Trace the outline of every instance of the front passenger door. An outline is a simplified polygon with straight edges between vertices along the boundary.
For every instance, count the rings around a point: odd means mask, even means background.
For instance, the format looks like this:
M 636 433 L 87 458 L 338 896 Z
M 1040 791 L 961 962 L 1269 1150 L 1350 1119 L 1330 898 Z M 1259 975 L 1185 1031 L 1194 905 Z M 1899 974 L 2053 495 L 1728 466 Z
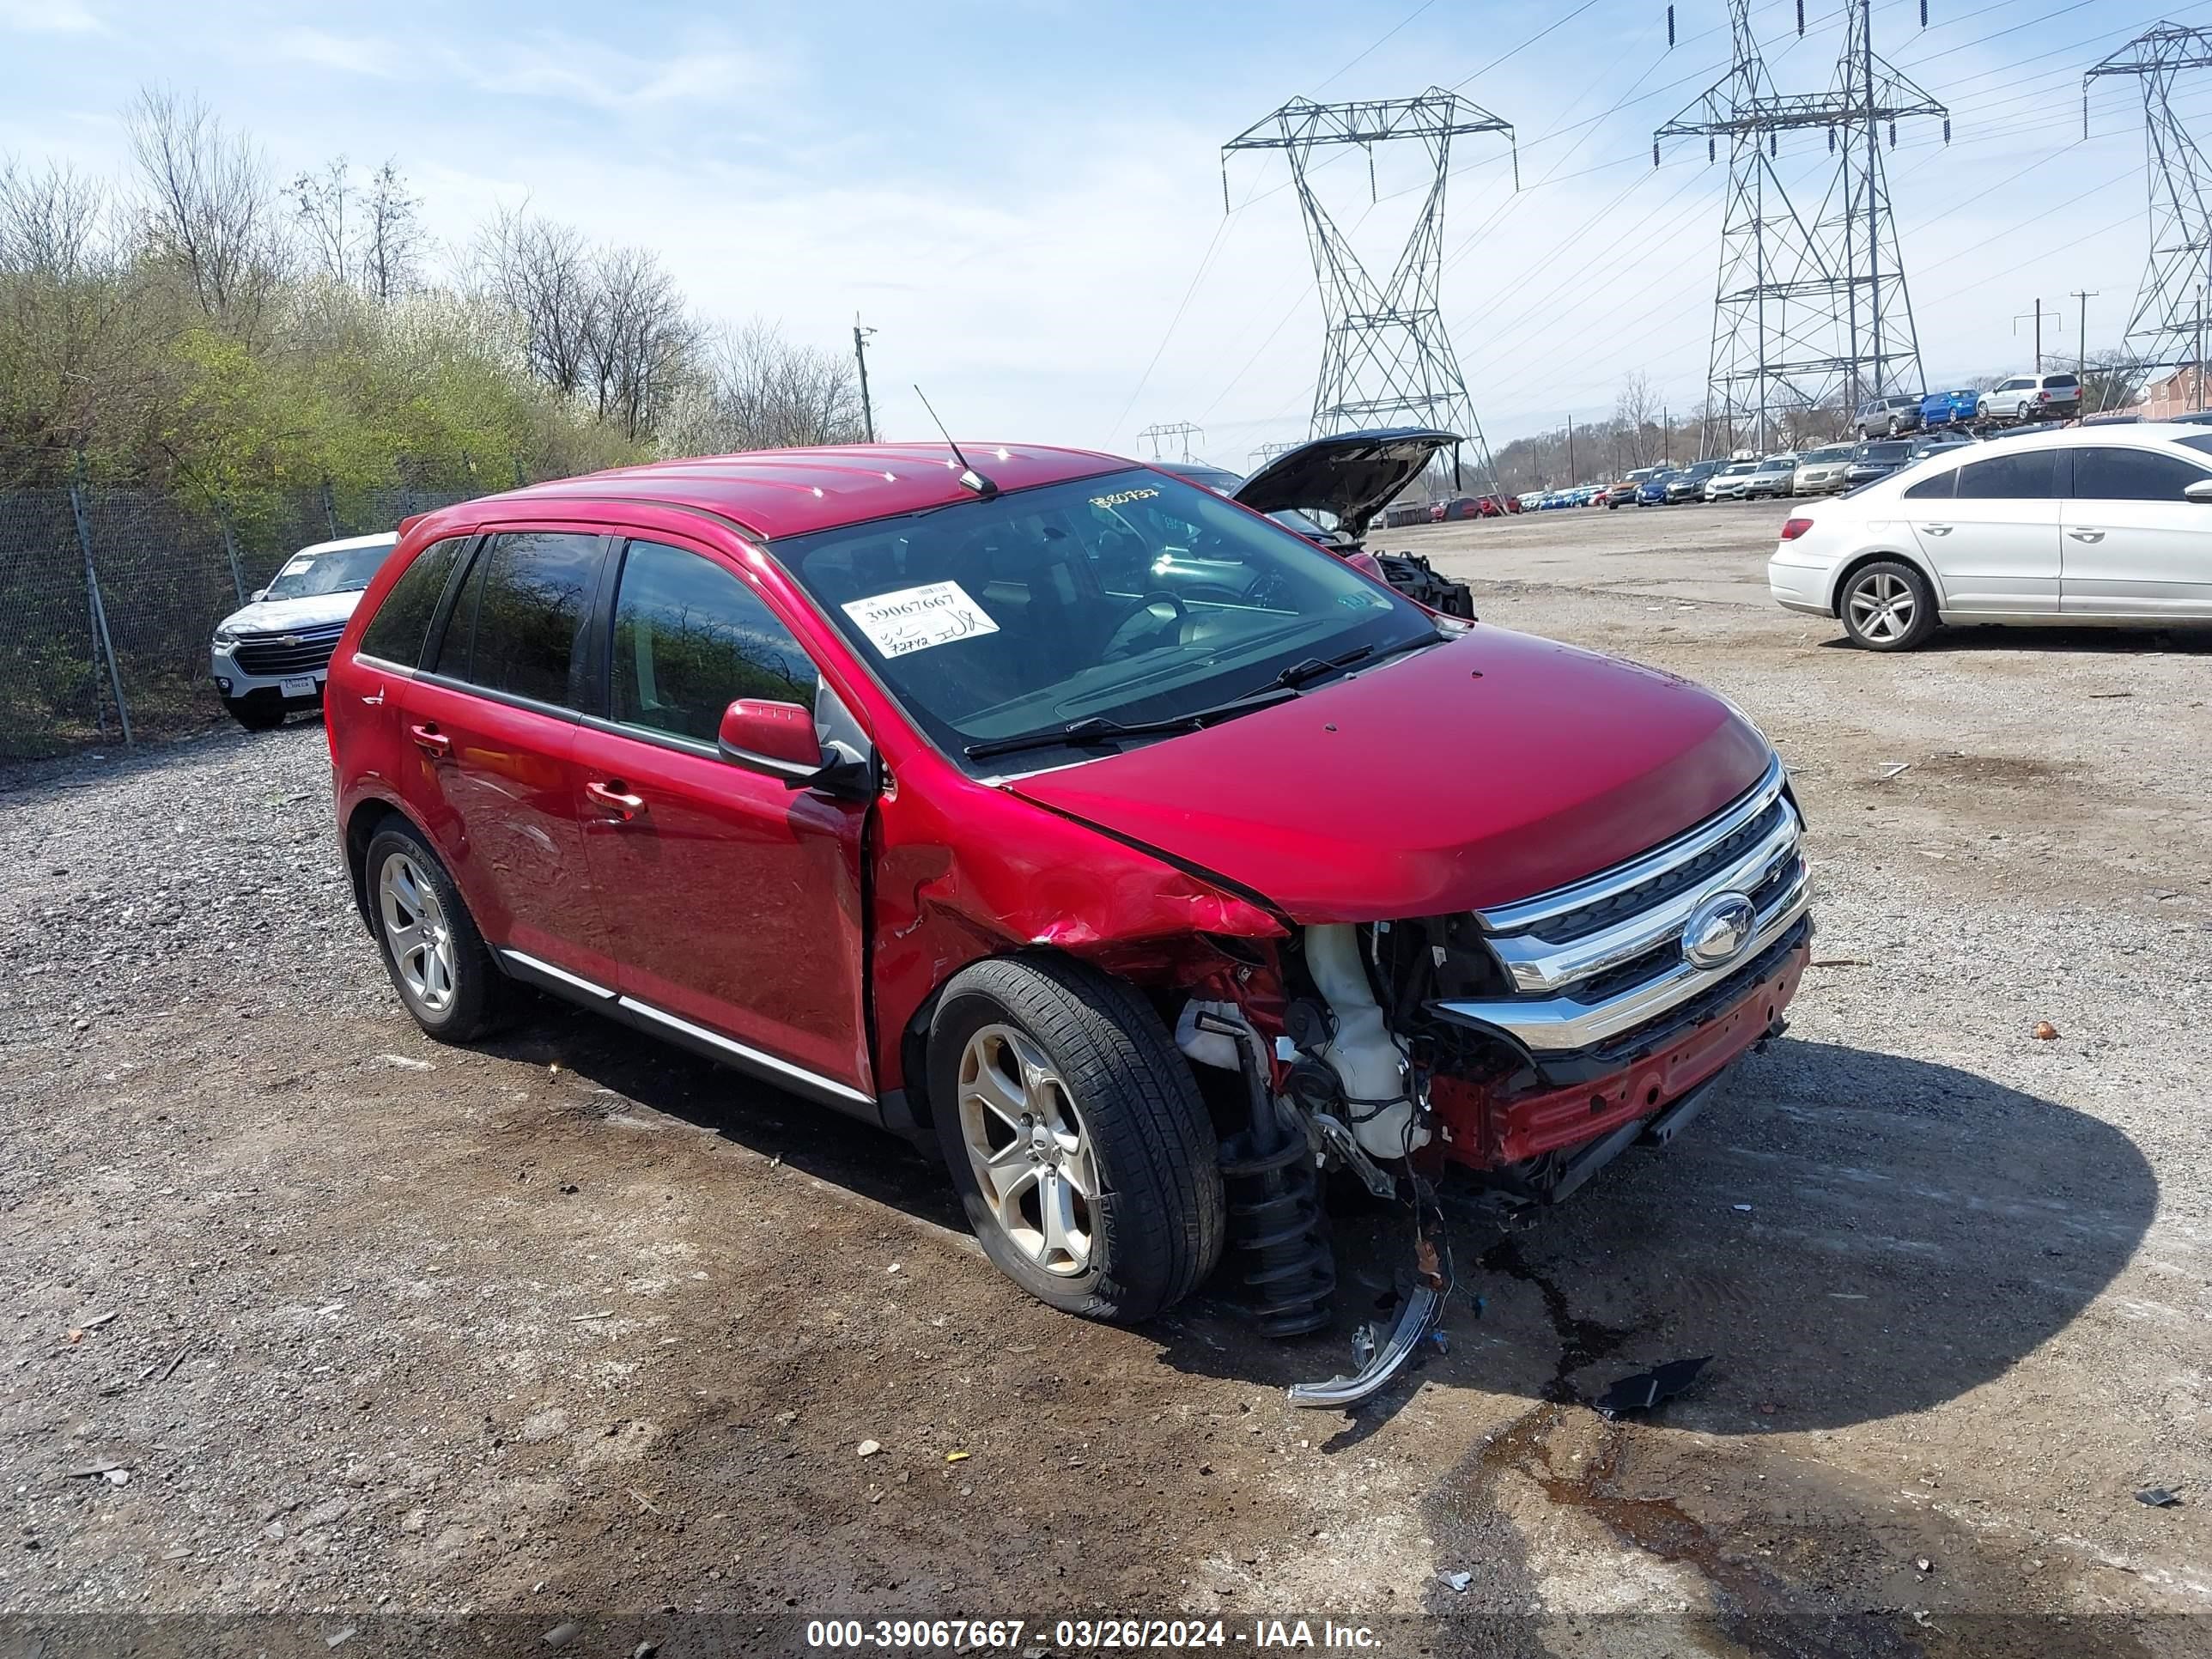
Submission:
M 2074 485 L 2063 513 L 2062 612 L 2087 617 L 2198 618 L 2212 617 L 2212 505 L 2189 501 L 2183 494 L 2189 485 L 2212 477 L 2212 471 L 2180 457 L 2125 446 L 2083 446 L 2072 451 Z
M 585 845 L 613 938 L 620 991 L 649 1019 L 687 1024 L 750 1052 L 738 1058 L 758 1069 L 855 1103 L 874 1100 L 865 1029 L 860 871 L 865 805 L 787 785 L 784 776 L 725 758 L 716 745 L 722 714 L 732 701 L 752 697 L 816 707 L 818 675 L 807 653 L 738 568 L 702 550 L 635 539 L 621 551 L 612 599 L 606 715 L 583 722 L 575 748 Z
M 2040 447 L 2003 452 L 1957 468 L 1954 489 L 1948 495 L 1923 492 L 1940 481 L 1932 477 L 1902 491 L 1899 502 L 1921 549 L 1942 580 L 1946 616 L 2055 615 L 2060 601 L 2060 479 L 2063 450 Z

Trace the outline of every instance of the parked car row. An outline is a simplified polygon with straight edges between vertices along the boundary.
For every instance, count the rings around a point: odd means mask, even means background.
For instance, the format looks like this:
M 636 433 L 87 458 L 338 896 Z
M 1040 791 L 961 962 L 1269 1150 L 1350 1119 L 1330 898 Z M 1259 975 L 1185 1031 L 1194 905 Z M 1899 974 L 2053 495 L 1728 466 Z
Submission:
M 1969 388 L 1922 393 L 1897 393 L 1870 398 L 1859 404 L 1853 422 L 1861 439 L 1898 438 L 1910 433 L 1968 425 L 2015 424 L 2074 419 L 2081 410 L 2081 383 L 2077 374 L 2069 372 L 2037 373 L 2008 377 L 1985 392 Z

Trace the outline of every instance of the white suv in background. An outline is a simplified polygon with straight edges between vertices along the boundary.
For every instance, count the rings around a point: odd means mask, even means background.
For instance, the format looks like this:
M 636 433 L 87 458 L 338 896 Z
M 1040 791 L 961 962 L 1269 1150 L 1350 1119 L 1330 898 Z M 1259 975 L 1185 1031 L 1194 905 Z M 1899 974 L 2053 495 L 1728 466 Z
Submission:
M 311 544 L 295 554 L 247 605 L 222 620 L 213 634 L 210 674 L 229 714 L 248 730 L 266 730 L 280 725 L 289 712 L 319 706 L 328 663 L 343 629 L 368 583 L 396 544 L 397 533 L 387 532 Z
M 2010 377 L 1981 395 L 1977 408 L 1980 418 L 2020 422 L 2046 419 L 2071 419 L 2081 412 L 2081 389 L 2079 376 L 2070 372 Z
M 1905 649 L 1924 641 L 1939 624 L 2151 625 L 2212 622 L 2212 434 L 2199 425 L 2144 424 L 2037 431 L 1997 442 L 1947 446 L 1841 498 L 1803 507 L 1787 520 L 1768 569 L 1771 595 L 1784 608 L 1838 617 L 1855 644 L 1881 652 Z

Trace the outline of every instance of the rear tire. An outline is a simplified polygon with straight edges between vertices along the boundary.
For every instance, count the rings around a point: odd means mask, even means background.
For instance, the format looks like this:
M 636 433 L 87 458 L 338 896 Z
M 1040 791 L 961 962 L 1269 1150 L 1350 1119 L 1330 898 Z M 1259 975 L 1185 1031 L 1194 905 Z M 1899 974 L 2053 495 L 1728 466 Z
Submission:
M 443 864 L 410 824 L 394 816 L 371 839 L 365 859 L 365 887 L 372 927 L 389 975 L 406 1009 L 427 1035 L 442 1042 L 470 1043 L 495 1029 L 507 1012 L 513 985 L 497 964 Z
M 1851 574 L 1838 595 L 1838 614 L 1854 645 L 1880 653 L 1909 650 L 1925 641 L 1939 624 L 1934 596 L 1927 580 L 1917 568 L 1901 560 L 1876 560 Z
M 1127 1322 L 1146 1320 L 1184 1297 L 1214 1269 L 1222 1250 L 1227 1223 L 1215 1133 L 1190 1071 L 1150 1006 L 1130 985 L 1071 960 L 1043 957 L 991 959 L 971 965 L 949 981 L 932 1020 L 927 1058 L 931 1114 L 954 1183 L 986 1255 L 1016 1283 L 1048 1305 L 1089 1318 Z

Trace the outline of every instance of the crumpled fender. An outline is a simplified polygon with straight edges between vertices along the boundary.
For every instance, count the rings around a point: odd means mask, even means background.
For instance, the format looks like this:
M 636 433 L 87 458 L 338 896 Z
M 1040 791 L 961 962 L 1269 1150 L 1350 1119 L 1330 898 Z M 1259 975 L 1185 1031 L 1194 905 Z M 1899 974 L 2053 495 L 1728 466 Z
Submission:
M 942 760 L 917 758 L 909 773 L 933 767 L 933 775 L 889 793 L 879 803 L 872 841 L 872 985 L 879 1088 L 905 1086 L 901 1038 L 917 1012 L 947 979 L 975 959 L 1031 946 L 1062 951 L 1141 983 L 1182 987 L 1224 969 L 1227 959 L 1206 935 L 1265 940 L 1287 936 L 1287 924 L 1270 909 L 1164 857 L 958 773 Z

